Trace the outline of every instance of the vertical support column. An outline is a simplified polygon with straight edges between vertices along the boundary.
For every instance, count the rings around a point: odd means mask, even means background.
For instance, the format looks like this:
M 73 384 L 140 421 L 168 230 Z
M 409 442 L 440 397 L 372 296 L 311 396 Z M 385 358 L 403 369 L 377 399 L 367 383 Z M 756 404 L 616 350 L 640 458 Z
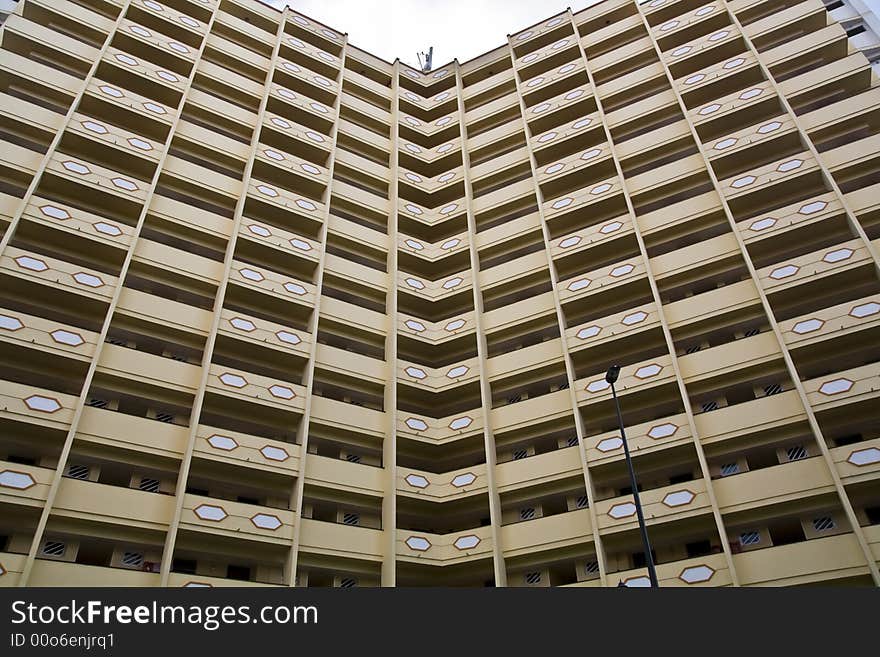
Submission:
M 289 586 L 295 585 L 298 560 L 303 499 L 308 449 L 309 428 L 311 413 L 317 341 L 325 264 L 326 260 L 328 227 L 337 147 L 337 139 L 341 108 L 342 89 L 348 48 L 348 34 L 344 33 L 340 59 L 339 92 L 334 102 L 335 119 L 331 132 L 331 149 L 328 164 L 328 184 L 322 200 L 325 210 L 319 240 L 321 251 L 316 277 L 315 304 L 309 326 L 311 341 L 309 359 L 304 373 L 305 407 L 298 433 L 301 446 L 300 469 L 295 488 L 294 499 L 295 506 L 292 544 L 285 575 L 285 584 Z M 287 5 L 285 12 L 290 9 Z
M 385 547 L 380 585 L 392 587 L 396 584 L 396 490 L 397 470 L 396 466 L 397 388 L 397 353 L 398 275 L 398 211 L 399 109 L 399 92 L 400 60 L 396 59 L 393 66 L 391 89 L 391 123 L 390 142 L 391 146 L 389 168 L 390 175 L 389 188 L 388 245 L 387 272 L 385 361 L 386 375 L 384 398 L 384 409 L 387 429 L 383 447 L 383 464 L 385 480 L 385 494 L 382 505 L 382 524 Z
M 97 342 L 61 452 L 18 584 L 23 587 L 27 585 L 62 478 L 103 348 L 145 220 L 187 98 L 213 24 L 215 12 L 206 26 L 201 45 L 194 59 L 185 91 L 182 95 L 175 113 L 135 226 L 129 246 L 117 278 L 117 285 L 114 291 L 100 331 L 97 337 Z M 92 66 L 79 93 L 51 144 L 4 238 L 0 253 L 10 240 L 20 217 L 38 185 L 42 175 L 80 103 L 90 82 L 101 64 L 119 26 L 126 16 L 131 0 L 126 0 L 114 25 L 107 37 L 98 57 Z
M 661 326 L 682 403 L 691 433 L 693 443 L 712 509 L 713 517 L 728 567 L 733 585 L 739 587 L 739 581 L 737 576 L 727 535 L 715 495 L 708 466 L 695 422 L 688 394 L 681 373 L 673 341 L 647 251 L 617 152 L 608 124 L 586 53 L 580 43 L 580 34 L 570 9 L 568 14 L 579 43 L 579 49 L 595 99 L 599 118 L 602 124 L 633 226 L 634 233 L 644 265 Z
M 167 535 L 160 567 L 160 586 L 167 586 L 169 578 L 187 483 L 202 409 L 204 402 L 211 364 L 227 288 L 245 204 L 266 105 L 288 10 L 284 10 L 279 22 L 277 34 L 264 84 L 263 93 L 258 110 L 249 148 L 248 158 L 245 164 L 240 196 L 235 207 L 229 241 L 225 252 L 223 272 L 212 310 L 212 323 L 205 344 L 201 365 L 201 375 L 190 416 L 188 441 L 181 464 L 175 489 L 175 508 Z M 203 49 L 210 33 L 210 28 L 206 32 Z M 211 24 L 218 10 L 216 7 Z M 198 66 L 194 65 L 192 76 Z
M 558 286 L 558 276 L 552 256 L 549 231 L 544 214 L 544 197 L 537 178 L 537 163 L 531 143 L 533 135 L 528 123 L 521 82 L 516 67 L 516 59 L 511 36 L 508 34 L 508 46 L 521 115 L 536 197 L 544 244 L 544 248 L 548 263 L 561 346 L 569 390 L 571 408 L 573 413 L 579 452 L 589 507 L 589 515 L 592 528 L 593 538 L 602 586 L 608 586 L 605 555 L 602 546 L 595 506 L 595 490 L 590 476 L 584 441 L 585 435 L 584 423 L 579 409 L 575 386 L 576 380 L 574 369 L 566 337 L 566 319 L 562 308 Z
M 815 415 L 807 396 L 770 304 L 736 223 L 734 216 L 707 155 L 705 148 L 681 96 L 676 87 L 675 82 L 641 5 L 637 5 L 637 10 L 678 103 L 684 119 L 687 123 L 698 151 L 703 158 L 708 173 L 738 245 L 742 256 L 758 292 L 764 310 L 777 341 L 789 375 L 805 410 L 809 424 L 829 471 L 842 506 L 865 557 L 875 585 L 880 586 L 880 572 L 842 483 Z M 790 106 L 744 33 L 743 38 L 749 46 L 759 65 L 765 78 L 770 82 L 787 112 L 794 117 Z M 870 247 L 863 231 L 848 207 L 844 205 L 848 218 L 856 224 L 855 229 Z M 814 147 L 795 118 L 802 140 L 808 144 L 814 156 L 818 157 Z M 846 203 L 832 178 L 823 168 L 823 173 L 834 187 L 842 203 Z M 723 6 L 742 33 L 741 25 L 725 2 Z M 717 514 L 717 505 L 713 498 L 712 503 Z M 877 265 L 876 253 L 872 251 L 872 255 Z
M 507 587 L 507 575 L 500 540 L 501 513 L 500 500 L 495 481 L 496 453 L 491 421 L 492 395 L 487 373 L 487 348 L 485 332 L 483 328 L 483 304 L 479 284 L 479 257 L 476 242 L 476 222 L 473 209 L 473 198 L 470 174 L 470 159 L 467 147 L 467 134 L 461 70 L 459 62 L 454 60 L 461 143 L 470 258 L 472 278 L 475 330 L 480 377 L 481 405 L 486 463 L 486 471 L 490 517 L 493 546 L 493 564 L 496 587 Z

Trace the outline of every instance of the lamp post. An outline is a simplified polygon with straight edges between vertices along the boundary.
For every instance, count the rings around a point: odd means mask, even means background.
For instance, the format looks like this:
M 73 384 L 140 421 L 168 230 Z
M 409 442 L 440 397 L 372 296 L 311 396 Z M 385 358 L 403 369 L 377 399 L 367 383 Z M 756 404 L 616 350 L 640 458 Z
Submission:
M 659 588 L 651 547 L 641 505 L 636 478 L 625 434 L 619 401 L 616 394 L 615 383 L 619 377 L 620 365 L 612 365 L 607 371 L 605 380 L 610 384 L 615 405 L 620 433 L 630 477 L 632 491 L 638 519 L 650 582 L 652 588 Z

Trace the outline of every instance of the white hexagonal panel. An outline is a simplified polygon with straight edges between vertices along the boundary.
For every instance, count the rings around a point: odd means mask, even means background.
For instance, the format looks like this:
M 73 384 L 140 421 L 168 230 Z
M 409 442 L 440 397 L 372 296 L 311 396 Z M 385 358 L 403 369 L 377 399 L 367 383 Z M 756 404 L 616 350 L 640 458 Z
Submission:
M 723 69 L 729 70 L 737 67 L 745 63 L 745 58 L 736 58 L 727 62 L 723 65 Z
M 281 118 L 277 117 L 270 118 L 270 122 L 277 126 L 285 129 L 290 128 L 291 124 L 285 120 Z
M 40 206 L 40 210 L 44 215 L 61 220 L 66 220 L 71 218 L 70 214 L 67 210 L 51 205 Z
M 23 328 L 24 324 L 17 318 L 12 316 L 4 315 L 0 315 L 0 328 L 14 331 Z
M 157 114 L 167 114 L 166 109 L 160 105 L 150 101 L 143 103 L 143 106 L 148 110 Z
M 705 79 L 706 75 L 702 73 L 699 73 L 692 75 L 685 79 L 684 82 L 685 85 L 690 85 L 695 84 Z
M 858 305 L 852 308 L 849 314 L 854 317 L 861 318 L 876 314 L 880 311 L 880 303 L 872 302 L 874 301 Z
M 405 326 L 410 329 L 417 332 L 422 332 L 426 330 L 426 328 L 424 324 L 420 322 L 415 320 L 409 319 L 404 322 Z
M 420 251 L 424 249 L 424 247 L 421 243 L 416 241 L 412 239 L 406 239 L 404 243 L 412 249 Z
M 410 474 L 405 477 L 406 483 L 414 488 L 423 489 L 428 487 L 430 482 L 423 476 L 416 474 Z
M 604 225 L 600 228 L 599 232 L 603 234 L 609 234 L 615 232 L 620 229 L 624 225 L 618 221 L 614 221 Z
M 93 223 L 93 226 L 97 232 L 108 235 L 116 237 L 122 234 L 122 230 L 118 226 L 101 221 Z
M 120 98 L 124 96 L 123 92 L 115 88 L 108 85 L 103 85 L 99 87 L 102 92 L 113 97 Z
M 823 210 L 828 206 L 827 202 L 821 201 L 816 201 L 803 205 L 798 211 L 799 213 L 807 215 L 812 214 L 819 212 Z
M 301 285 L 297 283 L 292 282 L 288 282 L 283 285 L 284 289 L 293 294 L 301 296 L 306 294 L 306 289 Z
M 830 251 L 823 256 L 823 261 L 830 263 L 836 263 L 848 259 L 853 255 L 854 251 L 848 248 L 842 248 Z
M 547 167 L 544 171 L 545 174 L 550 175 L 554 174 L 560 171 L 565 167 L 565 163 L 557 163 Z
M 407 285 L 414 289 L 421 290 L 425 287 L 423 283 L 417 279 L 409 277 L 405 279 Z
M 636 311 L 625 316 L 621 321 L 622 324 L 629 326 L 638 323 L 645 320 L 648 315 L 643 311 Z
M 634 374 L 637 378 L 642 379 L 649 378 L 658 374 L 662 370 L 662 366 L 658 364 L 651 364 L 649 365 L 640 367 L 636 370 Z
M 3 470 L 0 474 L 0 486 L 20 490 L 25 490 L 37 484 L 30 474 L 11 470 Z
M 275 333 L 276 337 L 281 341 L 290 344 L 296 345 L 301 343 L 301 340 L 299 336 L 292 332 L 284 330 L 280 330 Z
M 783 124 L 778 121 L 772 121 L 763 125 L 758 128 L 757 132 L 761 134 L 767 134 L 776 130 L 780 128 Z
M 749 229 L 756 232 L 768 229 L 769 228 L 776 224 L 777 220 L 771 217 L 767 217 L 754 221 L 751 225 L 750 223 Z
M 217 434 L 212 434 L 207 440 L 211 447 L 225 451 L 231 451 L 236 449 L 239 445 L 233 438 Z
M 756 177 L 752 175 L 747 175 L 736 179 L 731 183 L 731 187 L 738 189 L 749 185 L 755 182 Z
M 260 449 L 261 454 L 268 460 L 282 462 L 288 459 L 289 455 L 287 451 L 279 447 L 266 445 Z
M 630 273 L 635 269 L 634 265 L 630 264 L 624 264 L 626 265 L 621 265 L 614 268 L 609 272 L 612 277 L 618 277 L 626 275 Z
M 794 170 L 800 167 L 804 163 L 803 160 L 797 159 L 796 158 L 785 162 L 781 164 L 776 169 L 781 172 L 786 172 Z
M 228 515 L 223 508 L 215 505 L 202 504 L 195 508 L 193 511 L 196 516 L 202 519 L 217 522 L 224 520 Z
M 111 183 L 115 186 L 121 189 L 128 191 L 135 191 L 139 189 L 136 183 L 127 179 L 120 177 L 115 177 L 111 179 Z
M 569 197 L 558 199 L 551 204 L 552 209 L 561 209 L 568 206 L 573 202 L 573 198 Z
M 258 513 L 250 518 L 251 522 L 258 528 L 270 530 L 276 530 L 282 526 L 282 522 L 277 516 L 263 513 Z
M 259 282 L 263 281 L 265 277 L 259 272 L 255 270 L 248 268 L 243 268 L 239 270 L 240 275 L 244 278 L 255 282 Z
M 453 289 L 462 283 L 463 279 L 459 277 L 454 277 L 444 282 L 442 285 L 443 288 L 448 290 Z
M 581 236 L 571 236 L 564 239 L 559 242 L 559 247 L 564 248 L 569 248 L 578 244 L 581 240 Z
M 426 539 L 422 537 L 414 536 L 409 536 L 405 541 L 405 543 L 410 549 L 421 552 L 426 551 L 431 548 L 431 543 Z
M 458 378 L 464 376 L 469 370 L 468 366 L 461 365 L 450 369 L 446 374 L 447 377 L 452 378 Z
M 405 424 L 411 429 L 417 431 L 424 431 L 428 429 L 427 423 L 422 420 L 418 418 L 414 418 L 410 417 L 405 420 Z
M 723 150 L 732 147 L 739 141 L 735 138 L 730 137 L 720 140 L 712 147 L 716 150 Z
M 554 139 L 557 135 L 557 133 L 551 131 L 539 137 L 537 141 L 541 143 L 545 143 Z
M 626 518 L 635 515 L 636 511 L 635 503 L 629 502 L 614 505 L 609 509 L 608 514 L 611 517 L 617 519 Z
M 463 487 L 468 486 L 472 484 L 476 481 L 476 476 L 472 473 L 463 473 L 458 475 L 451 480 L 451 484 L 455 487 Z
M 318 207 L 313 203 L 304 199 L 297 199 L 295 203 L 299 207 L 308 211 L 315 211 Z
M 792 265 L 785 265 L 785 266 L 775 269 L 770 273 L 770 277 L 777 280 L 789 277 L 795 274 L 799 271 L 799 267 Z
M 676 432 L 678 428 L 675 424 L 669 423 L 659 424 L 654 426 L 648 431 L 647 435 L 653 439 L 662 439 L 671 436 Z
M 252 321 L 237 317 L 229 320 L 230 324 L 237 329 L 247 332 L 251 332 L 256 330 L 256 325 Z
M 588 287 L 592 283 L 591 279 L 586 278 L 582 278 L 571 282 L 566 288 L 570 291 L 579 291 Z
M 594 325 L 592 326 L 581 329 L 577 332 L 576 337 L 580 339 L 588 339 L 597 335 L 601 332 L 601 328 Z
M 425 371 L 419 368 L 411 366 L 407 366 L 404 370 L 406 374 L 413 378 L 420 380 L 426 379 L 427 375 Z
M 593 187 L 590 191 L 590 195 L 598 195 L 604 193 L 609 190 L 613 186 L 609 183 L 603 183 Z
M 82 272 L 79 272 L 73 275 L 73 279 L 77 282 L 88 287 L 97 288 L 104 285 L 104 281 L 98 276 Z
M 812 317 L 811 319 L 799 321 L 792 328 L 793 332 L 800 334 L 808 333 L 819 329 L 824 325 L 823 321 Z
M 23 400 L 26 405 L 32 410 L 34 410 L 51 413 L 60 409 L 61 405 L 56 399 L 38 395 L 33 395 Z
M 623 583 L 625 587 L 632 588 L 650 588 L 651 586 L 650 579 L 646 576 L 640 576 L 627 579 Z
M 72 346 L 79 346 L 84 343 L 84 339 L 77 333 L 61 329 L 50 332 L 50 335 L 55 342 Z
M 708 566 L 704 565 L 700 565 L 686 568 L 679 574 L 679 579 L 689 584 L 699 583 L 707 581 L 711 579 L 715 572 L 715 570 Z
M 602 440 L 597 443 L 596 448 L 597 449 L 602 452 L 607 452 L 615 450 L 621 448 L 623 445 L 623 440 L 619 437 L 613 437 L 611 438 L 607 438 Z
M 828 395 L 833 395 L 849 391 L 855 383 L 847 378 L 839 378 L 823 383 L 819 390 L 820 393 Z
M 308 251 L 312 249 L 311 245 L 305 241 L 301 239 L 297 238 L 292 238 L 287 241 L 293 246 L 293 247 L 304 251 Z
M 858 466 L 862 466 L 880 462 L 880 449 L 873 447 L 864 449 L 856 450 L 851 453 L 847 459 L 848 462 Z
M 268 237 L 272 235 L 271 231 L 267 228 L 263 226 L 256 224 L 251 224 L 246 227 L 250 232 L 256 235 L 264 237 Z
M 15 258 L 15 262 L 22 268 L 39 272 L 45 271 L 49 269 L 48 265 L 42 260 L 28 256 L 20 256 Z
M 290 400 L 296 397 L 296 393 L 289 387 L 277 384 L 274 384 L 268 388 L 269 391 L 274 397 L 286 400 Z
M 107 134 L 108 132 L 107 128 L 103 125 L 94 121 L 89 120 L 85 121 L 81 121 L 81 124 L 85 129 L 98 134 Z
M 594 393 L 601 392 L 610 388 L 610 384 L 604 379 L 598 379 L 589 383 L 585 388 L 587 392 Z
M 235 374 L 228 373 L 224 373 L 219 376 L 220 381 L 226 385 L 237 388 L 244 388 L 247 384 L 247 380 L 243 377 L 239 375 Z
M 718 110 L 722 107 L 717 103 L 713 103 L 704 107 L 700 109 L 698 113 L 701 115 L 707 115 L 713 113 Z
M 449 332 L 452 332 L 461 328 L 466 324 L 465 320 L 461 319 L 457 319 L 449 322 L 444 326 L 444 329 Z
M 468 416 L 463 416 L 458 418 L 457 418 L 450 422 L 449 427 L 454 430 L 460 430 L 464 429 L 468 427 L 472 424 L 473 420 Z
M 458 246 L 461 242 L 461 240 L 457 238 L 452 238 L 442 243 L 439 247 L 445 250 L 449 250 L 454 248 Z
M 471 549 L 477 546 L 480 542 L 480 538 L 474 535 L 466 535 L 458 538 L 453 544 L 457 549 L 462 550 Z
M 692 502 L 695 497 L 694 493 L 688 490 L 682 490 L 669 493 L 662 499 L 662 503 L 670 507 L 676 507 L 686 505 Z

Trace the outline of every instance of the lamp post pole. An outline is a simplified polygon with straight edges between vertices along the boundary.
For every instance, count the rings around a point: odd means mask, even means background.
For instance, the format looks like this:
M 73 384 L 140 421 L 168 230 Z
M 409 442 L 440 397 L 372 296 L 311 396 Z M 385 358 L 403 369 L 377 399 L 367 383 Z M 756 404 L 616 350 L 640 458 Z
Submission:
M 606 374 L 606 380 L 611 386 L 625 457 L 628 468 L 636 511 L 642 539 L 644 552 L 650 581 L 652 588 L 659 588 L 650 542 L 641 506 L 637 482 L 627 441 L 619 402 L 614 384 L 619 377 L 620 365 L 611 365 Z

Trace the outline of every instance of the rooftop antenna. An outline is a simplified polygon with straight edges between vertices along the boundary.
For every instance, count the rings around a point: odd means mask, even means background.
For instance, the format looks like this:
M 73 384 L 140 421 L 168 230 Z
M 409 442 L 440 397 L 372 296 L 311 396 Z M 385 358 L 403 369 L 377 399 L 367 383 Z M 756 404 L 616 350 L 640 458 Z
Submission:
M 416 53 L 423 73 L 427 73 L 431 71 L 432 65 L 433 48 L 434 47 L 430 46 L 428 52 Z M 422 56 L 424 56 L 425 60 L 423 64 L 422 60 Z

